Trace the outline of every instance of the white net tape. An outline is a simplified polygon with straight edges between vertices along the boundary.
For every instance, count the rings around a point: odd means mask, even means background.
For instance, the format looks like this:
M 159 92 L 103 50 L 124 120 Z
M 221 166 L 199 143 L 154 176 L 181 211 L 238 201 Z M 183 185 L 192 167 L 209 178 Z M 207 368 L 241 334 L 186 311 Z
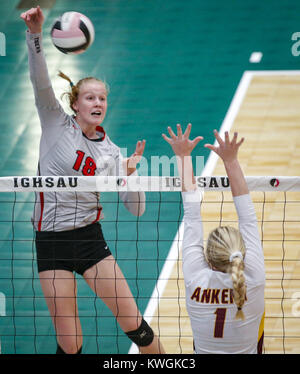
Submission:
M 105 176 L 81 176 L 77 177 L 73 176 L 13 176 L 11 177 L 0 177 L 0 192 L 37 191 L 50 191 L 54 192 L 71 191 L 91 192 L 100 191 L 114 192 L 115 191 L 163 191 L 176 192 L 181 191 L 181 178 L 168 176 L 160 177 L 136 176 L 127 177 Z M 300 191 L 300 177 L 296 176 L 247 176 L 246 180 L 250 191 Z M 196 176 L 196 183 L 199 189 L 203 190 L 222 191 L 230 190 L 229 179 L 224 176 Z

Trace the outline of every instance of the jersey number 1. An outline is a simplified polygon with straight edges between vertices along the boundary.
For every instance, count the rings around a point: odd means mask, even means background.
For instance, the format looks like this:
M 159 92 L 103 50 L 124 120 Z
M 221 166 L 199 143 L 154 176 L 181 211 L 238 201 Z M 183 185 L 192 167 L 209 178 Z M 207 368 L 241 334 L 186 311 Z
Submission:
M 82 174 L 87 176 L 91 176 L 95 175 L 96 165 L 95 161 L 90 157 L 89 156 L 85 158 L 85 161 L 82 170 Z M 83 151 L 78 150 L 77 152 L 76 150 L 77 156 L 77 157 L 73 167 L 74 170 L 79 171 L 80 168 L 83 162 L 83 161 L 85 154 Z
M 214 314 L 216 314 L 215 324 L 214 333 L 214 337 L 217 338 L 223 338 L 224 328 L 227 308 L 217 308 Z

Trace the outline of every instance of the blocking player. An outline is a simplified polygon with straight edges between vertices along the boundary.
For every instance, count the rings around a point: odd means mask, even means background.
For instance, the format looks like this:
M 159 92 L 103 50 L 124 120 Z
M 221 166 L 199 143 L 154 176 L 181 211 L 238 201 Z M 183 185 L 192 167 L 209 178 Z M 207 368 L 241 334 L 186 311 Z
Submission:
M 112 255 L 104 239 L 99 221 L 101 217 L 101 208 L 98 193 L 65 192 L 61 193 L 46 192 L 37 194 L 33 218 L 33 222 L 36 233 L 36 242 L 38 269 L 41 285 L 56 330 L 57 342 L 57 354 L 80 354 L 82 347 L 82 333 L 77 304 L 77 289 L 74 271 L 81 275 L 92 289 L 111 310 L 123 330 L 131 340 L 139 346 L 141 353 L 164 353 L 163 348 L 151 328 L 142 317 L 122 272 Z M 138 141 L 134 154 L 128 160 L 123 160 L 119 149 L 109 138 L 102 126 L 107 110 L 107 89 L 105 84 L 97 79 L 90 77 L 71 85 L 69 96 L 71 108 L 74 112 L 73 116 L 66 114 L 56 98 L 49 77 L 42 45 L 42 28 L 44 20 L 43 13 L 39 6 L 24 12 L 20 16 L 27 25 L 26 37 L 28 49 L 30 76 L 42 130 L 39 159 L 38 175 L 101 175 L 102 169 L 98 167 L 97 160 L 109 157 L 114 163 L 109 162 L 109 167 L 104 169 L 105 175 L 137 175 L 136 166 L 143 154 L 146 141 Z M 145 194 L 137 192 L 121 192 L 121 197 L 127 209 L 136 216 L 142 215 L 145 209 Z
M 238 216 L 239 230 L 229 226 L 218 227 L 210 233 L 205 248 L 203 244 L 203 231 L 201 213 L 201 195 L 196 186 L 191 157 L 191 152 L 203 137 L 197 137 L 193 140 L 189 139 L 192 124 L 189 124 L 184 134 L 180 125 L 177 125 L 177 135 L 168 127 L 169 137 L 163 134 L 163 138 L 170 144 L 177 157 L 178 169 L 183 182 L 184 226 L 183 249 L 182 248 L 183 271 L 186 293 L 186 304 L 192 327 L 194 342 L 194 352 L 200 354 L 218 353 L 245 354 L 262 353 L 263 335 L 264 301 L 265 274 L 264 265 L 264 257 L 258 230 L 256 216 L 254 208 L 243 173 L 238 161 L 238 151 L 244 139 L 239 140 L 236 132 L 231 140 L 227 131 L 223 140 L 216 130 L 214 134 L 218 145 L 207 144 L 204 146 L 216 153 L 223 161 L 230 183 L 233 199 Z

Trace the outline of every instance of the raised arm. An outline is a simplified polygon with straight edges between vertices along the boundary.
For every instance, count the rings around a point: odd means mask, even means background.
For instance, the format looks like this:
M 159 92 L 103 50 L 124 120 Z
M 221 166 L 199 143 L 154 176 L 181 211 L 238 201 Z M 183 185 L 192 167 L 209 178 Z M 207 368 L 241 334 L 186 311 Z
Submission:
M 30 77 L 33 87 L 36 105 L 39 112 L 42 128 L 44 125 L 58 123 L 57 117 L 61 116 L 60 120 L 64 120 L 64 112 L 55 96 L 49 76 L 42 43 L 42 31 L 44 20 L 44 16 L 41 8 L 38 6 L 21 14 L 20 17 L 25 23 L 28 29 L 26 31 L 26 38 L 28 49 L 28 57 Z
M 214 134 L 219 145 L 215 146 L 207 143 L 205 146 L 218 154 L 223 161 L 230 183 L 232 193 L 235 206 L 239 219 L 239 228 L 245 243 L 247 249 L 245 257 L 245 274 L 248 274 L 255 282 L 260 283 L 264 282 L 265 275 L 264 270 L 264 259 L 258 227 L 256 214 L 244 175 L 238 160 L 238 151 L 244 140 L 244 138 L 237 142 L 238 133 L 234 133 L 231 141 L 230 141 L 228 132 L 225 132 L 225 138 L 223 141 L 217 131 L 215 129 Z
M 26 39 L 28 50 L 28 58 L 30 78 L 33 88 L 35 100 L 35 103 L 38 113 L 42 130 L 42 147 L 40 147 L 40 158 L 44 157 L 47 153 L 61 136 L 69 117 L 64 111 L 58 100 L 56 99 L 49 76 L 42 44 L 42 29 L 44 21 L 44 16 L 42 11 L 39 6 L 37 8 L 33 8 L 21 14 L 20 17 L 24 21 L 28 28 L 26 31 Z
M 19 18 L 23 19 L 27 27 L 26 38 L 28 49 L 28 55 L 30 78 L 33 86 L 35 98 L 37 106 L 51 106 L 56 105 L 55 97 L 52 88 L 50 79 L 48 75 L 48 71 L 42 45 L 42 31 L 44 20 L 44 16 L 42 11 L 39 6 L 37 8 L 33 8 L 21 14 Z
M 196 146 L 203 138 L 199 136 L 192 140 L 189 139 L 192 124 L 188 124 L 187 128 L 183 134 L 179 123 L 177 126 L 177 136 L 169 126 L 168 128 L 170 138 L 163 134 L 163 138 L 170 144 L 176 156 L 177 161 L 178 171 L 182 181 L 182 195 L 184 211 L 184 231 L 182 251 L 183 268 L 184 280 L 187 285 L 195 279 L 195 275 L 201 270 L 209 267 L 203 255 L 203 227 L 201 215 L 201 196 L 197 188 L 195 181 L 191 156 L 192 152 Z
M 210 144 L 205 144 L 205 147 L 215 152 L 223 161 L 229 180 L 231 188 L 232 194 L 234 197 L 237 196 L 244 195 L 249 193 L 248 187 L 242 170 L 237 157 L 239 148 L 242 144 L 245 138 L 242 138 L 238 143 L 237 140 L 238 135 L 236 131 L 233 137 L 231 141 L 230 141 L 228 132 L 225 132 L 225 140 L 222 140 L 220 136 L 216 130 L 214 130 L 215 137 L 219 145 L 215 146 Z

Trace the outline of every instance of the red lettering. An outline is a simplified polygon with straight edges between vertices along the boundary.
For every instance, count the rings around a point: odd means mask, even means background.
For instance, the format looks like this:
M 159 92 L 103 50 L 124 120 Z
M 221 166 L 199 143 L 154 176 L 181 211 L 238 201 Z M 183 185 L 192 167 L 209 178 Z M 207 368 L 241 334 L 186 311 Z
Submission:
M 97 167 L 95 162 L 92 158 L 88 156 L 85 160 L 84 165 L 82 169 L 82 174 L 87 176 L 90 175 L 92 176 L 95 175 L 95 171 Z M 85 154 L 83 151 L 78 150 L 77 152 L 76 150 L 77 157 L 73 167 L 74 170 L 79 171 L 81 166 L 82 165 Z
M 76 152 L 77 156 L 78 155 L 76 159 L 75 163 L 73 167 L 74 170 L 79 171 L 79 169 L 83 160 L 85 153 L 79 150 L 77 151 Z
M 85 175 L 95 175 L 96 165 L 96 163 L 94 161 L 91 157 L 87 157 L 85 163 L 84 168 L 83 166 L 82 173 Z

